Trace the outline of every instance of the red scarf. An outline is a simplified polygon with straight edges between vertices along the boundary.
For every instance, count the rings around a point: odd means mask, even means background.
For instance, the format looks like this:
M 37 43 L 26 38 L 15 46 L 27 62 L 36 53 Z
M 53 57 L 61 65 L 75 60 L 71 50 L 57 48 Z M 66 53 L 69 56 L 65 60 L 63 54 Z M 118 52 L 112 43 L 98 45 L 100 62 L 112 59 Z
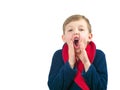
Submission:
M 80 59 L 77 63 L 76 61 L 76 66 L 78 70 L 76 75 L 74 79 L 75 83 L 81 88 L 83 89 L 81 90 L 90 90 L 90 89 L 86 83 L 82 75 L 83 74 L 81 74 L 84 69 L 84 65 L 82 63 Z M 87 46 L 86 49 L 87 54 L 90 61 L 92 63 L 94 59 L 96 51 L 96 47 L 94 43 L 94 42 L 91 41 Z M 68 46 L 66 43 L 63 45 L 62 54 L 64 61 L 65 64 L 67 62 L 69 57 L 68 54 Z

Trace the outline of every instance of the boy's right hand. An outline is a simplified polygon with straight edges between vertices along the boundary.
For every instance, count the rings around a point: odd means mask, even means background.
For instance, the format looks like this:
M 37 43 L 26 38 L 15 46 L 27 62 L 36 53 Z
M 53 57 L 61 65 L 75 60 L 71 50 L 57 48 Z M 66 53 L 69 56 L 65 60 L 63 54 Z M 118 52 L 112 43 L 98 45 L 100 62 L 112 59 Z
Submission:
M 73 67 L 74 69 L 75 61 L 76 63 L 75 58 L 75 52 L 73 42 L 73 40 L 71 40 L 67 43 L 68 45 L 68 52 L 69 60 L 68 61 L 72 69 Z

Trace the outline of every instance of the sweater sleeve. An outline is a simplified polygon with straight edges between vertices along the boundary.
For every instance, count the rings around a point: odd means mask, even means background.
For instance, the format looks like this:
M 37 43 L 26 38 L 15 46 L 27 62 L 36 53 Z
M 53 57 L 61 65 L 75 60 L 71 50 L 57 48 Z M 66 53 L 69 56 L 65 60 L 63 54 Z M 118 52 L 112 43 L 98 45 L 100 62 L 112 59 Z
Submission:
M 97 50 L 95 59 L 94 60 L 93 65 L 92 63 L 87 72 L 83 72 L 83 75 L 86 81 L 90 88 L 90 90 L 107 90 L 108 75 L 107 68 L 106 60 L 105 55 L 101 50 Z
M 56 51 L 54 55 L 53 54 L 52 62 L 49 74 L 48 81 L 48 86 L 50 90 L 67 90 L 67 89 L 73 81 L 75 75 L 77 71 L 77 69 L 76 68 L 72 69 L 71 68 L 68 62 L 64 64 L 62 57 L 61 50 L 57 50 L 59 51 Z

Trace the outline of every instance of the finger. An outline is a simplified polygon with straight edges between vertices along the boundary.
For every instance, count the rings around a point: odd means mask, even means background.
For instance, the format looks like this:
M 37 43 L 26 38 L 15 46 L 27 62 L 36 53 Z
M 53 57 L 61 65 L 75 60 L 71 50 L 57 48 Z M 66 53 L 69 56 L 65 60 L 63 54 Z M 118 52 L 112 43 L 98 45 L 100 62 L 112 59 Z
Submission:
M 81 51 L 85 49 L 85 46 L 83 40 L 79 40 L 80 49 Z

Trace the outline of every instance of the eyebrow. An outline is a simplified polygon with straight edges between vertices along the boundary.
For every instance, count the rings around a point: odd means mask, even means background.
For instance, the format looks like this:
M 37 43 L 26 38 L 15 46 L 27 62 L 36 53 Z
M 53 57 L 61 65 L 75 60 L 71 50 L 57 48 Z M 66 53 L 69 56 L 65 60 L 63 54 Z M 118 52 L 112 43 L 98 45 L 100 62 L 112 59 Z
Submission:
M 74 26 L 69 25 L 71 26 L 65 27 L 68 28 L 72 28 Z M 80 28 L 84 28 L 84 26 L 83 25 L 79 25 Z
M 85 27 L 82 25 L 78 26 L 81 27 Z

